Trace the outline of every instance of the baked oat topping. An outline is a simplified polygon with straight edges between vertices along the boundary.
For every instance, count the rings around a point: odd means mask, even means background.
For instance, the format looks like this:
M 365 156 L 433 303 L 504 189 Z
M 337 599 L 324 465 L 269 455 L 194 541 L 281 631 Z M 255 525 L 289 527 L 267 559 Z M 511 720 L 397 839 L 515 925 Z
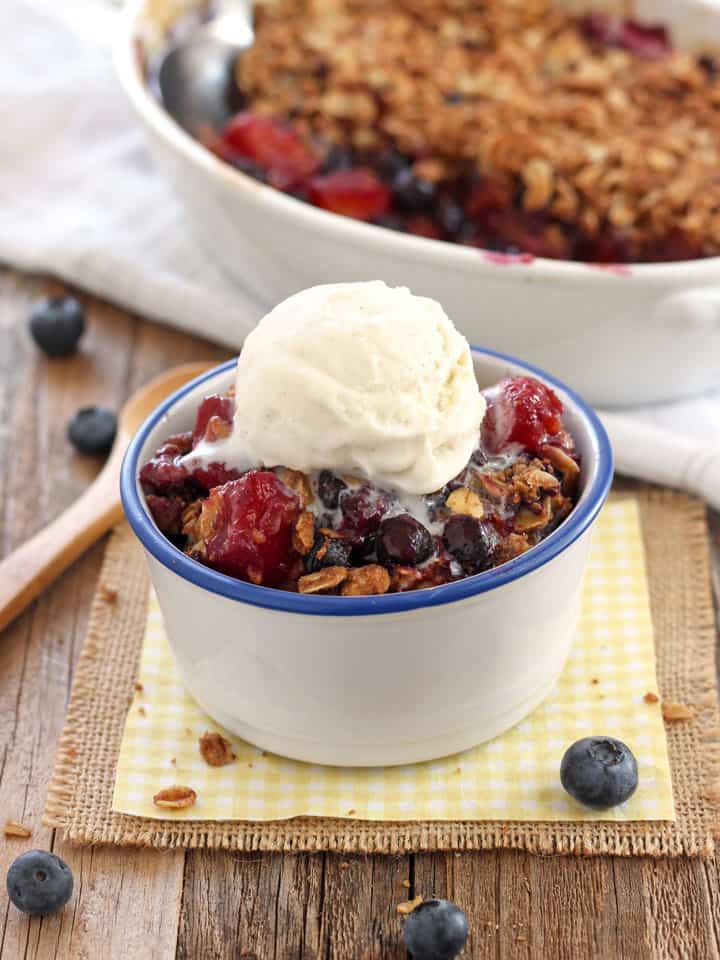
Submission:
M 452 513 L 472 516 L 478 519 L 482 519 L 484 514 L 484 508 L 481 500 L 477 493 L 465 487 L 460 487 L 450 493 L 446 501 L 446 506 Z
M 218 733 L 206 731 L 199 739 L 199 747 L 202 758 L 211 766 L 218 767 L 226 765 L 234 761 L 236 757 L 232 750 L 232 746 L 228 740 Z
M 156 806 L 169 809 L 181 809 L 190 807 L 196 802 L 197 794 L 191 787 L 175 785 L 161 790 L 153 796 L 153 802 Z
M 341 595 L 346 596 L 383 595 L 390 589 L 390 576 L 386 568 L 375 563 L 358 568 L 351 568 L 345 571 L 347 576 L 342 586 Z
M 276 472 L 280 480 L 291 490 L 296 494 L 300 502 L 300 506 L 304 509 L 311 503 L 313 496 L 308 477 L 302 472 L 282 467 L 277 469 Z
M 321 569 L 316 572 L 307 574 L 299 578 L 298 583 L 298 589 L 300 593 L 309 594 L 326 592 L 337 587 L 347 579 L 349 572 L 348 568 L 340 566 L 329 566 Z
M 293 545 L 295 549 L 300 555 L 305 556 L 312 548 L 315 542 L 315 517 L 313 513 L 309 511 L 304 511 L 297 520 L 293 536 Z
M 579 15 L 547 0 L 525 2 L 453 0 L 268 0 L 256 4 L 256 42 L 239 60 L 236 80 L 253 115 L 281 119 L 299 134 L 305 149 L 293 143 L 298 168 L 319 180 L 372 174 L 371 216 L 400 217 L 399 229 L 495 249 L 516 249 L 543 256 L 611 262 L 686 259 L 720 254 L 720 80 L 714 60 L 672 50 L 662 27 L 644 27 L 608 14 Z M 387 173 L 399 155 L 406 161 L 399 182 Z M 392 210 L 382 191 L 392 190 Z M 351 157 L 353 170 L 343 169 L 346 157 Z M 332 161 L 339 149 L 343 164 Z

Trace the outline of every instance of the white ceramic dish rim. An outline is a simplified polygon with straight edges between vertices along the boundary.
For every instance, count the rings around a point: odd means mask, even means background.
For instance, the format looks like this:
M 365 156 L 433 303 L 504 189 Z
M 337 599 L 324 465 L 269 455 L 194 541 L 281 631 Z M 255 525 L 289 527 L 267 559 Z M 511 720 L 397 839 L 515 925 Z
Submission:
M 606 283 L 633 276 L 662 285 L 680 278 L 697 282 L 717 278 L 720 257 L 662 263 L 601 264 L 548 259 L 520 254 L 503 256 L 489 251 L 402 233 L 326 211 L 267 186 L 227 164 L 182 129 L 164 109 L 151 92 L 139 64 L 138 35 L 148 0 L 133 0 L 122 15 L 122 23 L 115 51 L 116 69 L 122 85 L 134 107 L 157 134 L 193 164 L 204 169 L 209 176 L 225 180 L 249 201 L 274 208 L 280 213 L 297 220 L 309 230 L 325 230 L 340 240 L 358 245 L 386 243 L 389 255 L 411 256 L 414 261 L 431 261 L 435 268 L 445 265 L 468 266 L 481 273 L 496 275 L 498 270 L 512 267 L 513 274 L 551 277 L 595 283 Z
M 504 361 L 557 388 L 584 421 L 595 450 L 595 461 L 582 467 L 589 472 L 584 490 L 572 512 L 555 531 L 525 554 L 488 571 L 437 587 L 379 596 L 351 597 L 303 595 L 247 583 L 213 570 L 190 558 L 170 542 L 157 528 L 148 510 L 138 480 L 140 460 L 147 439 L 169 411 L 198 386 L 232 370 L 238 361 L 231 360 L 198 377 L 167 398 L 147 419 L 129 445 L 121 471 L 121 496 L 126 516 L 137 537 L 153 557 L 181 577 L 198 586 L 230 599 L 275 610 L 306 615 L 349 616 L 396 613 L 453 602 L 495 589 L 531 573 L 551 560 L 577 540 L 595 520 L 607 496 L 613 477 L 613 457 L 608 437 L 599 419 L 590 406 L 562 383 L 538 368 L 505 354 L 472 346 L 473 354 Z

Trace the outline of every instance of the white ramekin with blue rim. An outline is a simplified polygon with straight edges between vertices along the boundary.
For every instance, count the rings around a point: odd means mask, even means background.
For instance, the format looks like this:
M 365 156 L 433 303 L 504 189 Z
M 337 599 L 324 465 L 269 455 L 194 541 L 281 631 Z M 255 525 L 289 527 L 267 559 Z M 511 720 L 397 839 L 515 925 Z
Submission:
M 459 581 L 423 590 L 369 597 L 302 595 L 245 583 L 205 567 L 173 546 L 155 526 L 138 481 L 138 470 L 170 434 L 191 429 L 199 401 L 209 393 L 224 392 L 234 381 L 234 360 L 185 385 L 152 413 L 131 443 L 122 469 L 121 490 L 126 516 L 145 549 L 173 653 L 188 690 L 207 713 L 229 731 L 266 750 L 305 761 L 337 765 L 393 765 L 425 760 L 459 752 L 505 731 L 533 710 L 549 693 L 560 674 L 572 644 L 579 617 L 582 581 L 593 525 L 608 494 L 613 470 L 610 443 L 596 415 L 578 396 L 545 373 L 505 355 L 473 347 L 476 374 L 483 389 L 509 375 L 530 374 L 553 386 L 565 405 L 565 420 L 581 456 L 580 496 L 572 513 L 551 535 L 527 553 L 499 567 Z

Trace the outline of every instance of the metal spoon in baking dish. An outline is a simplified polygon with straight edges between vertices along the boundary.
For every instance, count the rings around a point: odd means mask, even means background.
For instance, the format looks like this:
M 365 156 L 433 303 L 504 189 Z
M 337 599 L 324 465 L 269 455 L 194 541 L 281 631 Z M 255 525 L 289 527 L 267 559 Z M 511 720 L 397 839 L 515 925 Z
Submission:
M 241 51 L 252 46 L 254 39 L 252 20 L 252 0 L 221 0 L 212 19 L 178 44 L 165 55 L 158 72 L 158 82 L 163 103 L 166 109 L 183 128 L 196 136 L 205 130 L 220 128 L 238 107 L 233 104 L 233 76 L 235 64 Z
M 105 466 L 85 492 L 57 518 L 0 563 L 0 632 L 35 598 L 106 532 L 123 519 L 119 488 L 120 467 L 128 444 L 143 422 L 162 400 L 189 381 L 213 367 L 211 363 L 188 363 L 167 370 L 136 391 L 128 400 L 120 412 L 116 439 Z

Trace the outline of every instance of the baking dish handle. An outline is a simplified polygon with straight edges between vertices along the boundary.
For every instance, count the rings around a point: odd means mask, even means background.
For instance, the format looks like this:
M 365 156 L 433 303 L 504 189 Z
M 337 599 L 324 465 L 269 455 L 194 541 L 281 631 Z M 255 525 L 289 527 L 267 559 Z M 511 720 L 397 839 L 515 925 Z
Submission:
M 720 286 L 716 287 L 703 287 L 684 290 L 667 296 L 658 303 L 653 312 L 653 319 L 658 327 L 673 329 L 680 333 L 720 333 Z

